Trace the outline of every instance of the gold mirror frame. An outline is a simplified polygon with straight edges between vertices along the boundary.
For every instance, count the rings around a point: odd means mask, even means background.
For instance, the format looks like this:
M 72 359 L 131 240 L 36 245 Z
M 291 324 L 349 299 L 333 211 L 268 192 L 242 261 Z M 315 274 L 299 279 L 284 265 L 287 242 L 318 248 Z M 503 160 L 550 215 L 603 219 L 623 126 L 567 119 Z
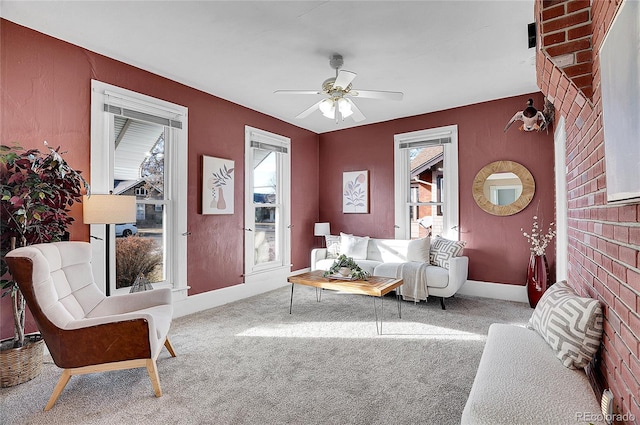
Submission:
M 535 192 L 535 182 L 533 176 L 525 166 L 513 161 L 495 161 L 485 166 L 476 174 L 472 188 L 474 200 L 481 209 L 490 214 L 500 216 L 506 216 L 516 214 L 525 208 L 531 201 Z M 496 205 L 490 202 L 486 197 L 484 193 L 484 185 L 488 177 L 495 173 L 505 173 L 508 172 L 514 173 L 518 177 L 522 183 L 522 192 L 518 199 L 509 205 Z

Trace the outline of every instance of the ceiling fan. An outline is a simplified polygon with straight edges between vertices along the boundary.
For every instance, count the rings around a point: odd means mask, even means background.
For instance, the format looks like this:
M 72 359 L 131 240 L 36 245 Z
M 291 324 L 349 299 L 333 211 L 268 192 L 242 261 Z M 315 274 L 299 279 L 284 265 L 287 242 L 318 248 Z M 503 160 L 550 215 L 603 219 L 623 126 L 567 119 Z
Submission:
M 343 64 L 343 57 L 338 54 L 333 54 L 330 59 L 330 64 L 331 68 L 335 69 L 336 76 L 328 79 L 323 82 L 321 90 L 278 90 L 273 93 L 280 94 L 315 94 L 328 96 L 314 104 L 295 117 L 299 119 L 305 118 L 318 109 L 322 112 L 325 117 L 336 120 L 336 123 L 350 116 L 358 123 L 366 118 L 355 104 L 351 98 L 366 98 L 401 101 L 403 97 L 403 92 L 366 90 L 359 90 L 353 89 L 351 84 L 357 75 L 356 73 L 344 70 L 340 70 Z

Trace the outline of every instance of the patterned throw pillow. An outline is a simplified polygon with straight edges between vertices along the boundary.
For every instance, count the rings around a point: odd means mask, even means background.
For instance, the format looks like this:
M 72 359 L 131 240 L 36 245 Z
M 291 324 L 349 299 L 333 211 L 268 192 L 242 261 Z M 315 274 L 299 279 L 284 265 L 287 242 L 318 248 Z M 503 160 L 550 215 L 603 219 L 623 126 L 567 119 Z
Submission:
M 466 243 L 465 241 L 455 241 L 446 239 L 439 236 L 436 236 L 431 242 L 429 258 L 431 264 L 448 269 L 449 269 L 449 262 L 451 258 L 461 256 Z
M 536 306 L 528 324 L 528 328 L 536 330 L 554 351 L 556 355 L 567 368 L 573 369 L 584 368 L 592 359 L 599 347 L 603 331 L 603 316 L 601 304 L 595 299 L 579 297 L 565 280 L 551 286 L 543 295 Z
M 326 256 L 327 259 L 334 259 L 338 258 L 340 251 L 340 236 L 336 235 L 325 235 L 326 247 L 327 251 Z

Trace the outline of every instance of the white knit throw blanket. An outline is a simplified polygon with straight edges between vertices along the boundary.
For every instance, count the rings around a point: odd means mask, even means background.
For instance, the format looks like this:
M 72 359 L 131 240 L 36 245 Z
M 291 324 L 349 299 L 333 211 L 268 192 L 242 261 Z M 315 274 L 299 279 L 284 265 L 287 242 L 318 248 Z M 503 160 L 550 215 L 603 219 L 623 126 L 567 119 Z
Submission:
M 427 264 L 420 262 L 407 262 L 400 265 L 397 270 L 396 277 L 403 279 L 403 285 L 397 288 L 398 294 L 402 296 L 403 300 L 407 300 L 416 302 L 422 300 L 426 300 L 428 296 L 426 273 Z

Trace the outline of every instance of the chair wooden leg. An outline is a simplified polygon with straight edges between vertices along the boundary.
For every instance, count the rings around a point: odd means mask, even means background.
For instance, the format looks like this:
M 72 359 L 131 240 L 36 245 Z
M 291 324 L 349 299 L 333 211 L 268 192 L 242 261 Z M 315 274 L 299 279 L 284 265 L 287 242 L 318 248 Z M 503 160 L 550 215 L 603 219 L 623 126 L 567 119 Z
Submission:
M 146 359 L 146 365 L 151 382 L 155 393 L 156 397 L 162 397 L 162 392 L 160 384 L 158 372 L 155 360 L 153 359 Z
M 172 357 L 176 357 L 176 354 L 172 345 L 168 337 L 167 337 L 164 343 L 164 345 L 167 349 Z
M 54 389 L 52 394 L 47 404 L 44 409 L 45 412 L 51 409 L 55 403 L 72 376 L 70 371 L 68 369 L 64 369 L 62 374 L 57 384 Z

